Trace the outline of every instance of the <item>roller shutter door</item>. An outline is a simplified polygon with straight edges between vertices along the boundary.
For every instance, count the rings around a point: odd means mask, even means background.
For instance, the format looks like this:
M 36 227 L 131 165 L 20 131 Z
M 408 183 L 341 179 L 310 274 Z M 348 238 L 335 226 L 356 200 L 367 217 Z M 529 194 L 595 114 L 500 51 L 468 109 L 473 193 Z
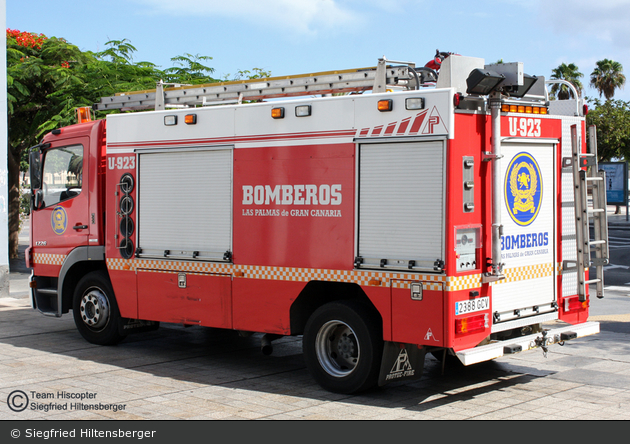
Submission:
M 228 260 L 232 247 L 232 148 L 220 149 L 143 153 L 139 155 L 138 244 L 142 256 L 152 257 L 190 258 L 212 260 Z

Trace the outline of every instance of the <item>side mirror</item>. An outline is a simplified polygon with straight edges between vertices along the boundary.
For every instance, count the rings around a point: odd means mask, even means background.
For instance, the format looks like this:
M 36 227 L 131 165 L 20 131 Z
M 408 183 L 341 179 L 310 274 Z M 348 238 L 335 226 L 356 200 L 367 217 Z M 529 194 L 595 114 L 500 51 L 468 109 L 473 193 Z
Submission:
M 40 152 L 36 149 L 31 148 L 31 151 L 29 155 L 29 174 L 31 186 L 31 190 L 40 189 L 42 184 L 41 175 L 41 169 Z
M 38 210 L 44 207 L 44 197 L 43 190 L 39 189 L 35 191 L 34 190 L 32 197 L 31 202 L 32 200 L 32 210 Z

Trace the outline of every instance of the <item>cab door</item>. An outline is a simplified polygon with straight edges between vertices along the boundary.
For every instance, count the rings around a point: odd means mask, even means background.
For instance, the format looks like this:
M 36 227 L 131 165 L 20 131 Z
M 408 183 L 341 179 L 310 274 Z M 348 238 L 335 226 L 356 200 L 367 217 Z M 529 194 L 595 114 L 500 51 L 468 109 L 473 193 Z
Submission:
M 89 169 L 87 152 L 88 138 L 70 139 L 62 146 L 57 146 L 45 149 L 42 154 L 41 178 L 38 190 L 33 190 L 34 202 L 32 214 L 32 246 L 34 274 L 42 276 L 56 276 L 66 256 L 76 247 L 88 244 L 89 230 L 89 198 L 87 190 Z

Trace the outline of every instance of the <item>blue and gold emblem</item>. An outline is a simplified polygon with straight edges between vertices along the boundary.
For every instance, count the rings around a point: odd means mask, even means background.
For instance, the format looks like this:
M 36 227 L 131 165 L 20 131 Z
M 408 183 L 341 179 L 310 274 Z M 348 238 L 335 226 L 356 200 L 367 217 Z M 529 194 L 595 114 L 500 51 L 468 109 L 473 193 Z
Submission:
M 510 162 L 506 172 L 504 189 L 505 201 L 508 211 L 512 219 L 517 225 L 524 226 L 530 225 L 535 219 L 541 207 L 543 186 L 542 181 L 542 176 L 538 164 L 531 154 L 524 152 L 520 152 Z
M 53 208 L 51 220 L 52 228 L 55 234 L 60 235 L 64 234 L 66 230 L 67 226 L 67 214 L 64 208 L 60 206 Z

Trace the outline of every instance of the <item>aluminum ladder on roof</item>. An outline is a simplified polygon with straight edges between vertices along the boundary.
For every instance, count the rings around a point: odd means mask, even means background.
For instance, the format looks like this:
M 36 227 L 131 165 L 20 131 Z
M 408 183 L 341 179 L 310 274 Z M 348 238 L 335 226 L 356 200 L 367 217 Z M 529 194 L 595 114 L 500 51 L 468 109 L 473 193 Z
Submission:
M 99 103 L 94 104 L 93 109 L 103 111 L 118 109 L 131 110 L 151 109 L 162 110 L 168 105 L 175 107 L 189 107 L 229 101 L 239 103 L 243 100 L 258 100 L 272 98 L 347 92 L 356 92 L 370 90 L 376 93 L 386 91 L 389 85 L 405 86 L 409 89 L 416 89 L 424 80 L 426 74 L 430 80 L 437 80 L 437 74 L 427 68 L 416 68 L 413 62 L 394 62 L 381 57 L 376 67 L 324 72 L 283 77 L 274 77 L 198 85 L 181 85 L 158 83 L 155 90 L 120 93 L 109 97 L 103 97 Z M 401 66 L 390 66 L 387 62 L 401 64 Z
M 572 158 L 570 160 L 572 166 L 575 201 L 576 234 L 577 250 L 578 293 L 580 302 L 586 301 L 586 286 L 590 284 L 596 284 L 597 298 L 604 298 L 604 277 L 603 267 L 609 263 L 609 247 L 606 205 L 605 176 L 605 171 L 598 171 L 596 126 L 589 126 L 589 148 L 587 153 L 580 153 L 581 145 L 578 134 L 577 125 L 571 125 Z M 595 267 L 596 277 L 586 280 L 585 273 L 591 266 Z M 593 218 L 594 238 L 590 239 L 589 221 Z M 588 205 L 588 190 L 591 190 L 592 206 Z M 568 158 L 564 162 L 567 167 Z

